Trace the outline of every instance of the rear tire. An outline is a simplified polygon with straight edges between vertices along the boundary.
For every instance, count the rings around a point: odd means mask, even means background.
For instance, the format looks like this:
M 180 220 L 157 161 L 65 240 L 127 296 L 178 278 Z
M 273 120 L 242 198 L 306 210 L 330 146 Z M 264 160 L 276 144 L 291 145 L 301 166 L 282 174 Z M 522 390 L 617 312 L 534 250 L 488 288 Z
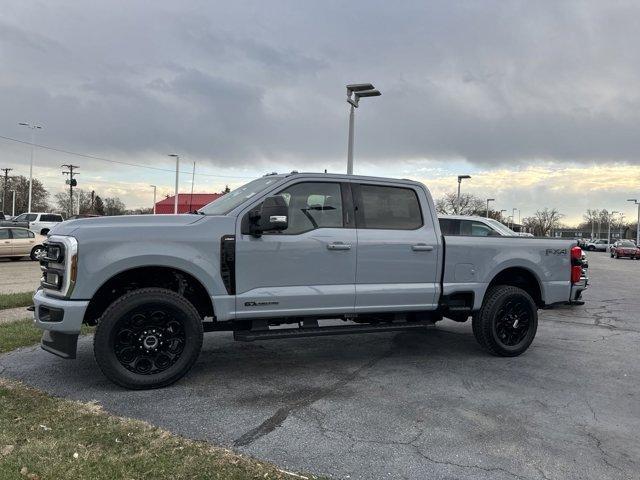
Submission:
M 40 245 L 38 245 L 33 248 L 30 254 L 30 258 L 34 261 L 38 261 L 39 259 L 39 255 L 44 251 L 44 247 Z
M 94 354 L 97 362 L 104 375 L 113 382 L 128 389 L 147 389 L 164 387 L 173 383 L 185 375 L 197 359 L 201 349 L 203 336 L 202 319 L 193 305 L 182 296 L 170 290 L 161 288 L 144 288 L 127 293 L 109 305 L 100 319 L 94 337 Z
M 536 335 L 538 321 L 537 306 L 531 296 L 525 291 L 517 287 L 501 285 L 494 287 L 487 291 L 481 310 L 474 314 L 472 324 L 474 336 L 483 349 L 493 355 L 509 357 L 518 356 L 528 349 Z

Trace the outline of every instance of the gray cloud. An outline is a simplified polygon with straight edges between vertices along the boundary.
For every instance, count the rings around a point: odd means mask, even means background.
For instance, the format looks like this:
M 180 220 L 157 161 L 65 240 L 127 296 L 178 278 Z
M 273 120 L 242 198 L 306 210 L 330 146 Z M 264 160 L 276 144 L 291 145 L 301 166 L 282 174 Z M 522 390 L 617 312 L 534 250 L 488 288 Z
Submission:
M 445 159 L 456 158 L 487 165 L 546 159 L 556 161 L 640 161 L 640 89 L 640 51 L 635 47 L 640 7 L 637 3 L 573 2 L 349 2 L 154 2 L 152 6 L 123 1 L 48 7 L 28 2 L 0 14 L 0 59 L 3 75 L 0 84 L 0 133 L 17 136 L 16 121 L 34 119 L 46 124 L 43 141 L 68 148 L 104 154 L 134 155 L 178 151 L 223 167 L 295 159 L 301 164 L 345 157 L 347 106 L 343 99 L 345 83 L 371 80 L 384 91 L 381 98 L 365 100 L 357 113 L 356 152 L 371 163 L 420 158 Z

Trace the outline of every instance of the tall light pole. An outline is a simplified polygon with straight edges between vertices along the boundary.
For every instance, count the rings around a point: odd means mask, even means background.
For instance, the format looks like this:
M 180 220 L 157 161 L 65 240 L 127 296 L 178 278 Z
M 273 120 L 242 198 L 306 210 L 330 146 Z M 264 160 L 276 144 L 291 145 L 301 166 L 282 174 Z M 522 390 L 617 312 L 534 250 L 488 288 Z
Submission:
M 503 213 L 507 211 L 506 209 L 501 209 L 500 212 L 500 221 L 502 222 L 503 217 Z
M 626 201 L 633 202 L 638 206 L 637 225 L 636 245 L 640 245 L 640 202 L 636 199 L 629 199 Z
M 351 84 L 346 86 L 347 92 L 347 101 L 350 105 L 349 127 L 348 136 L 348 147 L 347 170 L 347 174 L 352 175 L 353 173 L 353 154 L 354 132 L 354 113 L 356 108 L 358 108 L 359 98 L 368 97 L 380 96 L 381 92 L 374 88 L 373 84 L 367 83 L 365 84 Z
M 489 203 L 496 200 L 493 198 L 487 198 L 486 201 L 486 206 L 487 204 L 486 211 L 486 218 L 489 218 Z
M 15 212 L 16 194 L 16 190 L 12 190 L 12 218 L 15 217 Z
M 623 228 L 624 215 L 621 211 L 619 214 L 620 215 L 619 224 L 619 239 L 623 239 L 622 238 L 623 232 L 622 234 Z
M 611 242 L 611 219 L 614 214 L 619 213 L 618 211 L 613 211 L 609 213 L 608 214 L 608 236 L 607 238 L 608 242 Z
M 149 186 L 153 188 L 153 213 L 155 216 L 156 212 L 156 200 L 157 186 L 155 185 L 151 185 Z
M 35 130 L 42 129 L 42 126 L 37 124 L 32 124 L 25 122 L 20 122 L 18 125 L 28 127 L 30 130 L 30 164 L 29 177 L 28 200 L 28 207 L 27 212 L 31 212 L 32 200 L 32 186 L 33 172 L 34 152 L 35 134 Z
M 512 227 L 512 230 L 515 225 L 515 213 L 518 209 L 514 207 L 513 209 L 512 207 L 512 214 L 511 219 L 512 217 L 511 229 Z
M 456 213 L 460 214 L 460 206 L 461 186 L 462 180 L 466 179 L 470 179 L 472 177 L 469 175 L 458 175 L 457 178 L 458 185 L 457 190 L 456 209 Z
M 194 160 L 193 165 L 192 173 L 191 190 L 189 204 L 189 212 L 191 212 L 192 206 L 192 200 L 194 187 L 195 173 L 196 162 Z
M 178 214 L 178 200 L 179 178 L 179 155 L 177 154 L 170 154 L 167 156 L 172 157 L 174 157 L 176 160 L 175 187 L 174 208 L 174 214 Z

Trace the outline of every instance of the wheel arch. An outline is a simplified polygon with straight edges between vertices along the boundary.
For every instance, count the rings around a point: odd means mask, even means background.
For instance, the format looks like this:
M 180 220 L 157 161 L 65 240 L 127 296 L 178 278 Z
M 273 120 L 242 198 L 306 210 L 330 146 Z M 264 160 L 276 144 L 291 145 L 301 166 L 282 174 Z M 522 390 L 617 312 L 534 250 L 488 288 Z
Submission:
M 128 292 L 144 288 L 155 287 L 167 288 L 180 294 L 192 303 L 202 318 L 209 317 L 215 317 L 213 302 L 207 290 L 200 280 L 191 274 L 179 268 L 166 266 L 138 266 L 121 271 L 113 275 L 102 284 L 95 292 L 90 301 L 82 322 L 92 325 L 96 324 L 104 311 L 113 301 Z
M 488 285 L 487 291 L 494 286 L 499 285 L 508 285 L 517 287 L 523 289 L 531 296 L 538 307 L 541 308 L 544 306 L 544 300 L 542 286 L 537 276 L 530 270 L 525 267 L 519 266 L 505 268 L 496 274 Z

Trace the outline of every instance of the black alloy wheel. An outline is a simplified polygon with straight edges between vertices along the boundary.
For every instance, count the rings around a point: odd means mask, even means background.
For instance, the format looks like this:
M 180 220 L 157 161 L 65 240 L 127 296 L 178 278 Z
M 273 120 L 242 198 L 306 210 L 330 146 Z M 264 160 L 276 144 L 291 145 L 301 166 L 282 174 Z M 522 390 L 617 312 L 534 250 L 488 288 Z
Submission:
M 146 304 L 120 319 L 115 328 L 112 336 L 114 343 L 113 347 L 115 354 L 121 365 L 130 371 L 142 375 L 153 375 L 165 370 L 177 362 L 184 349 L 186 338 L 183 321 L 179 312 L 174 312 L 164 309 L 162 305 Z
M 524 340 L 527 335 L 531 322 L 531 313 L 529 304 L 523 297 L 516 297 L 507 299 L 502 305 L 497 313 L 495 323 L 495 332 L 500 342 L 505 346 L 514 347 Z
M 528 349 L 536 335 L 538 321 L 537 306 L 530 294 L 518 287 L 506 285 L 493 286 L 486 292 L 484 301 L 480 310 L 473 315 L 472 325 L 474 335 L 481 346 L 491 354 L 499 356 L 515 356 L 519 355 Z
M 99 320 L 94 337 L 94 355 L 100 368 L 107 378 L 117 384 L 130 389 L 143 389 L 164 387 L 176 381 L 186 374 L 197 359 L 202 345 L 203 332 L 202 319 L 196 309 L 187 299 L 175 292 L 161 288 L 146 288 L 132 291 L 115 300 L 105 311 Z

